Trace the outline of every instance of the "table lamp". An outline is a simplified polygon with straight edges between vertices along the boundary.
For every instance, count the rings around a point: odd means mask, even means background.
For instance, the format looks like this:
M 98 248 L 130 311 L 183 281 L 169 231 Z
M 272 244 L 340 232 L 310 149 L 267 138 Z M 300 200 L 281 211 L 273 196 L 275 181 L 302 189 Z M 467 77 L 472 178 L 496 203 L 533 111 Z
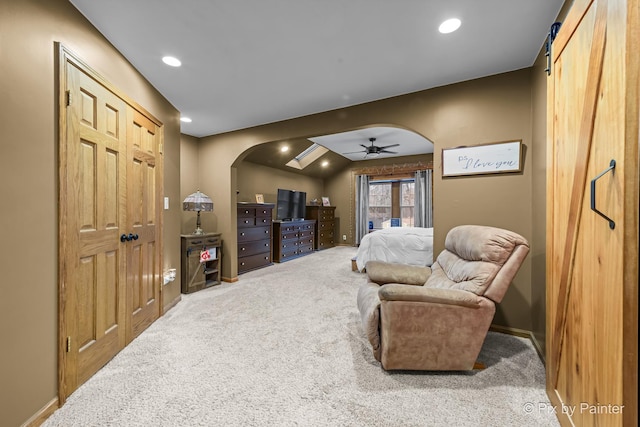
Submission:
M 194 193 L 193 193 L 184 199 L 183 204 L 183 211 L 197 211 L 197 218 L 196 229 L 192 234 L 198 235 L 205 234 L 201 227 L 200 212 L 203 211 L 213 211 L 213 207 L 214 205 L 211 199 L 206 195 L 198 190 Z

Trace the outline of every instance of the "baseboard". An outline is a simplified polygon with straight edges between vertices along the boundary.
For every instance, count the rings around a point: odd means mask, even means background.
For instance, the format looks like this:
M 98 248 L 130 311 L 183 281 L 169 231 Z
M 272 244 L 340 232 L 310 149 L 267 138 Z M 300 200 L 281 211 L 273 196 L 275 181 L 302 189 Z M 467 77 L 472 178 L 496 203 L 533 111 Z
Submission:
M 41 409 L 24 423 L 23 423 L 21 427 L 37 427 L 43 424 L 59 407 L 59 401 L 57 397 L 49 402 Z
M 223 277 L 220 279 L 224 282 L 233 283 L 238 281 L 239 280 L 238 277 L 231 278 L 227 277 Z
M 172 300 L 169 304 L 165 306 L 163 310 L 163 314 L 167 313 L 167 312 L 178 304 L 181 300 L 181 295 L 180 293 L 177 297 Z
M 543 364 L 545 364 L 545 357 L 541 347 L 539 343 L 534 334 L 530 331 L 520 329 L 516 328 L 508 327 L 497 325 L 492 324 L 489 329 L 491 331 L 503 333 L 520 337 L 529 339 L 532 343 L 539 357 Z

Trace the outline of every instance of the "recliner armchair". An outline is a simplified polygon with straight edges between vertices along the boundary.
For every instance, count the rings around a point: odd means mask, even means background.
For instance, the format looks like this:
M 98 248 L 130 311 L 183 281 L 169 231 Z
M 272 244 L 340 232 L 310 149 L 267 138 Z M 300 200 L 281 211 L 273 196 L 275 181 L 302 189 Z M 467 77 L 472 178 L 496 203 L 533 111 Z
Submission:
M 363 326 L 375 356 L 385 370 L 472 370 L 494 316 L 496 304 L 500 302 L 529 251 L 528 241 L 514 232 L 494 227 L 471 225 L 465 225 L 452 228 L 446 236 L 445 247 L 431 268 L 371 261 L 366 264 L 367 282 L 359 288 L 357 300 Z

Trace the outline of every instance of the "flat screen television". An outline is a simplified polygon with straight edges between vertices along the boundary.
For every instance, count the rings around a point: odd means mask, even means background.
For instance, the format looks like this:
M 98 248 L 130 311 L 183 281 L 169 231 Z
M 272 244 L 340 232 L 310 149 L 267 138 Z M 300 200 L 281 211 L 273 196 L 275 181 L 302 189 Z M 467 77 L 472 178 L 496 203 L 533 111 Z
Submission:
M 277 195 L 276 214 L 276 220 L 285 221 L 303 220 L 306 212 L 306 194 L 305 192 L 282 189 L 278 189 Z

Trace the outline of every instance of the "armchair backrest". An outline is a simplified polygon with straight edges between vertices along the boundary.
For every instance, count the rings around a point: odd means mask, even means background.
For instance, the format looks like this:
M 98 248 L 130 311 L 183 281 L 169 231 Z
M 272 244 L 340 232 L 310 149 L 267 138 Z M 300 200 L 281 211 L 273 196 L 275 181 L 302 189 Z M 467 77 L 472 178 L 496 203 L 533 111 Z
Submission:
M 495 227 L 472 225 L 462 225 L 451 229 L 446 237 L 444 250 L 440 253 L 432 267 L 432 273 L 424 286 L 438 288 L 460 289 L 484 296 L 498 303 L 502 300 L 509 286 L 529 251 L 529 245 L 526 239 L 516 233 Z

